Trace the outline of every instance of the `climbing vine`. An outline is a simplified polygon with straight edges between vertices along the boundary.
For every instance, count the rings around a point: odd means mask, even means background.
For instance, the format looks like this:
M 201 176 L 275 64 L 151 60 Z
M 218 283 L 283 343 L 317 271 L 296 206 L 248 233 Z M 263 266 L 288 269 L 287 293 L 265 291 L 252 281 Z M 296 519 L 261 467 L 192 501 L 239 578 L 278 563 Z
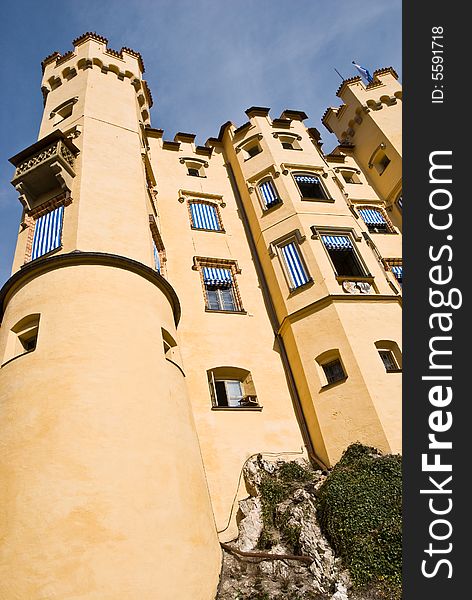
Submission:
M 402 544 L 402 486 L 401 457 L 397 455 L 382 455 L 375 449 L 357 443 L 350 446 L 336 465 L 317 494 L 317 507 L 319 523 L 330 543 L 349 569 L 354 584 L 357 588 L 372 587 L 378 591 L 379 596 L 389 600 L 401 598 Z

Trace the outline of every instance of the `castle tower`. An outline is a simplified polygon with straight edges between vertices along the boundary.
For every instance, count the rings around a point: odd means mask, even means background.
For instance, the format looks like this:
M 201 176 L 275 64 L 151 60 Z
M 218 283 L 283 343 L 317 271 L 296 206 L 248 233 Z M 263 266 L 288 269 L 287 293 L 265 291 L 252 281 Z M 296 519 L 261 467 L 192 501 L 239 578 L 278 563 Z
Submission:
M 338 152 L 328 155 L 322 154 L 319 131 L 303 126 L 306 113 L 286 109 L 279 118 L 270 119 L 268 108 L 252 107 L 246 111 L 249 121 L 237 128 L 229 122 L 224 126 L 220 135 L 238 184 L 244 208 L 277 317 L 278 334 L 286 351 L 315 454 L 326 464 L 333 465 L 351 442 L 360 441 L 388 452 L 399 452 L 401 447 L 401 339 L 401 286 L 391 269 L 401 257 L 401 235 L 387 214 L 385 202 L 378 196 L 353 156 Z
M 107 48 L 107 40 L 92 33 L 74 40 L 74 50 L 62 56 L 56 52 L 44 61 L 43 88 L 45 107 L 38 141 L 11 159 L 16 168 L 13 181 L 24 207 L 12 275 L 1 292 L 0 368 L 0 458 L 1 552 L 0 597 L 5 600 L 16 598 L 85 599 L 206 599 L 214 597 L 220 569 L 220 553 L 195 425 L 181 364 L 177 330 L 181 307 L 173 287 L 160 275 L 161 238 L 153 191 L 155 183 L 143 130 L 148 123 L 151 97 L 142 75 L 144 69 L 140 54 L 124 47 L 119 53 Z
M 370 184 L 391 211 L 392 220 L 401 228 L 402 158 L 401 116 L 402 106 L 402 89 L 395 71 L 391 67 L 374 71 L 372 82 L 366 85 L 359 76 L 344 80 L 337 92 L 343 103 L 339 108 L 327 108 L 322 120 L 329 131 L 335 134 L 341 145 L 341 151 L 354 157 Z

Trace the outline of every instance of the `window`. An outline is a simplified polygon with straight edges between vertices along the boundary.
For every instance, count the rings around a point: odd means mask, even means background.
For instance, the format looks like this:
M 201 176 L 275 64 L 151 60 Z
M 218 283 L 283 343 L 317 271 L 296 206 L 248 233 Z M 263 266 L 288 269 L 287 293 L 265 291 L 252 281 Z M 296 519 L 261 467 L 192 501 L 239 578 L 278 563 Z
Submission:
M 277 138 L 278 137 L 280 141 L 283 148 L 289 150 L 300 150 L 302 149 L 295 135 L 290 135 L 278 134 Z
M 360 184 L 361 182 L 358 176 L 355 172 L 350 170 L 345 170 L 347 171 L 341 171 L 341 174 L 345 182 L 345 183 L 352 184 Z
M 387 155 L 386 156 L 385 152 L 379 151 L 381 152 L 378 152 L 375 159 L 373 163 L 374 168 L 375 168 L 379 175 L 381 175 L 385 170 L 390 163 L 391 162 Z
M 179 349 L 176 341 L 168 331 L 163 328 L 161 328 L 163 346 L 164 354 L 165 359 L 171 362 L 182 370 L 182 361 Z
M 290 288 L 293 290 L 304 285 L 312 280 L 308 275 L 299 251 L 298 244 L 294 241 L 290 241 L 290 242 L 280 246 L 283 259 L 283 264 L 290 284 Z
M 387 372 L 396 371 L 398 370 L 398 364 L 397 366 L 392 350 L 379 350 L 379 354 L 381 358 Z
M 335 269 L 337 275 L 341 277 L 365 277 L 366 274 L 357 256 L 350 237 L 346 235 L 321 235 L 322 241 Z
M 346 376 L 341 363 L 339 359 L 336 359 L 326 364 L 322 364 L 322 366 L 326 379 L 328 385 L 344 380 Z
M 212 311 L 220 311 L 241 312 L 241 308 L 231 269 L 229 268 L 212 267 L 204 266 L 202 270 L 206 301 L 206 309 Z
M 400 349 L 396 342 L 388 340 L 380 340 L 375 343 L 378 353 L 387 373 L 397 373 L 402 371 L 402 357 Z
M 396 204 L 400 211 L 402 211 L 402 194 L 400 194 L 396 201 Z
M 75 97 L 61 104 L 52 111 L 51 110 L 50 116 L 53 120 L 53 124 L 56 125 L 60 123 L 72 115 L 74 105 L 79 98 Z
M 62 241 L 62 233 L 64 206 L 60 206 L 35 220 L 31 259 L 34 260 L 61 247 Z
M 194 160 L 188 160 L 183 158 L 179 160 L 184 163 L 187 169 L 187 175 L 194 177 L 205 177 L 205 171 L 204 167 L 209 165 L 207 163 L 201 162 Z
M 384 263 L 386 268 L 386 270 L 390 270 L 398 281 L 401 286 L 402 284 L 403 274 L 402 263 L 402 259 L 385 259 Z
M 246 160 L 248 160 L 253 157 L 260 153 L 261 153 L 262 150 L 258 143 L 256 143 L 251 145 L 244 148 L 244 150 L 246 154 Z
M 151 232 L 153 250 L 154 266 L 157 272 L 163 276 L 165 276 L 165 272 L 166 254 L 164 245 L 159 230 L 156 220 L 153 214 L 149 214 L 149 220 Z
M 191 222 L 191 227 L 194 229 L 199 229 L 217 231 L 223 231 L 218 208 L 216 205 L 201 201 L 197 202 L 189 202 L 189 206 Z
M 20 320 L 10 331 L 7 340 L 6 350 L 4 360 L 4 364 L 16 357 L 35 351 L 37 346 L 39 328 L 40 314 L 31 314 Z
M 207 374 L 213 408 L 229 408 L 233 409 L 250 408 L 260 408 L 257 397 L 251 373 L 245 369 L 234 367 L 218 367 L 207 371 Z
M 295 174 L 294 177 L 303 200 L 328 200 L 329 198 L 322 185 L 320 177 L 314 175 L 302 174 Z
M 383 213 L 380 209 L 376 208 L 359 208 L 358 211 L 361 217 L 367 226 L 369 232 L 374 233 L 395 233 L 393 226 L 385 217 Z
M 273 184 L 272 180 L 267 180 L 257 185 L 265 208 L 268 209 L 279 204 L 281 204 L 281 200 L 278 196 L 278 194 L 274 184 Z

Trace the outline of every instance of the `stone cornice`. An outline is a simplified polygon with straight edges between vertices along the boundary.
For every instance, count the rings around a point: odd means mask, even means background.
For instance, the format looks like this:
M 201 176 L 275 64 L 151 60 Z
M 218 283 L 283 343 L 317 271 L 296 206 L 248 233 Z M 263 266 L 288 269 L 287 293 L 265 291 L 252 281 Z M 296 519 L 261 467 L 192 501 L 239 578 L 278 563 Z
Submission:
M 13 294 L 21 287 L 39 276 L 56 269 L 82 265 L 96 265 L 122 269 L 132 272 L 146 279 L 160 289 L 169 301 L 172 309 L 176 326 L 180 320 L 181 312 L 180 304 L 176 293 L 171 284 L 153 269 L 133 259 L 119 255 L 97 252 L 89 252 L 75 251 L 69 253 L 40 258 L 26 264 L 9 279 L 0 290 L 0 323 L 3 318 L 5 308 Z

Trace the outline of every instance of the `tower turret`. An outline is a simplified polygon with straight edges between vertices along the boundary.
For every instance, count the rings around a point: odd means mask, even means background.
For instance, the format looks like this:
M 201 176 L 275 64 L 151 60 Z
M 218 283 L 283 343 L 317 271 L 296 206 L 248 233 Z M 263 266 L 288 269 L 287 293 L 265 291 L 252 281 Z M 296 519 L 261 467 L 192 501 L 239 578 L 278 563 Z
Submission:
M 329 131 L 335 134 L 342 146 L 342 151 L 353 156 L 380 198 L 390 206 L 394 205 L 400 197 L 400 204 L 395 210 L 401 209 L 402 153 L 401 119 L 402 97 L 402 90 L 397 73 L 390 67 L 374 71 L 372 82 L 366 85 L 359 76 L 344 80 L 336 94 L 344 103 L 337 108 L 328 108 L 323 117 L 322 121 Z
M 44 61 L 43 89 L 45 108 L 38 141 L 11 159 L 16 168 L 13 182 L 25 207 L 12 276 L 0 293 L 0 406 L 0 468 L 2 551 L 0 598 L 8 600 L 15 598 L 159 599 L 184 598 L 207 599 L 214 596 L 220 568 L 220 552 L 196 432 L 188 397 L 178 343 L 179 301 L 171 285 L 160 274 L 154 255 L 160 234 L 152 193 L 153 177 L 142 132 L 149 121 L 150 94 L 142 77 L 144 67 L 139 54 L 125 47 L 118 53 L 107 48 L 107 39 L 88 33 L 74 41 L 74 50 L 62 56 L 56 52 Z

